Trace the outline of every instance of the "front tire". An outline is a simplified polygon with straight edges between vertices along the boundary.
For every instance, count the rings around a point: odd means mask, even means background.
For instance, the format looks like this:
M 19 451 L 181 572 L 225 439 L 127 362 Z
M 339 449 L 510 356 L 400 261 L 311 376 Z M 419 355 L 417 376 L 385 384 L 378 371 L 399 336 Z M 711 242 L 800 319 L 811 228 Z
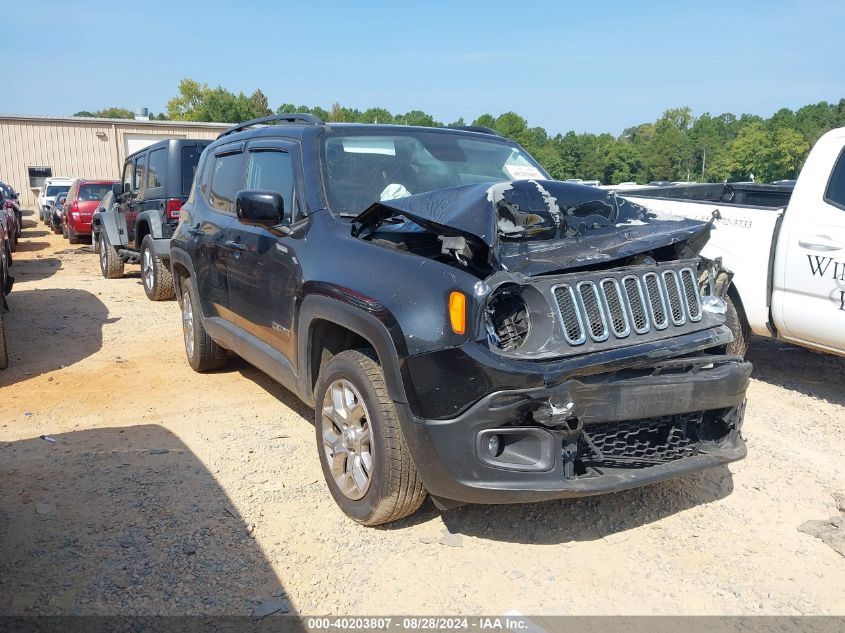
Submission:
M 115 249 L 110 244 L 107 233 L 102 232 L 98 241 L 99 245 L 99 254 L 98 252 L 100 266 L 103 277 L 109 279 L 114 279 L 122 277 L 124 272 L 124 262 L 118 255 Z
M 334 500 L 346 515 L 363 525 L 374 526 L 404 518 L 417 511 L 427 496 L 400 427 L 394 405 L 388 394 L 382 369 L 371 357 L 360 351 L 348 350 L 335 355 L 321 371 L 315 390 L 315 425 L 319 456 L 324 476 Z
M 187 279 L 183 281 L 182 306 L 183 337 L 185 345 L 186 353 L 189 364 L 196 372 L 203 372 L 221 368 L 226 364 L 228 357 L 226 350 L 218 345 L 207 333 L 202 322 L 202 318 L 191 280 Z
M 156 256 L 151 236 L 147 235 L 143 238 L 141 249 L 141 269 L 144 288 L 147 297 L 152 301 L 169 300 L 175 298 L 175 290 L 171 271 L 162 260 Z
M 751 331 L 741 305 L 737 299 L 729 292 L 726 298 L 727 309 L 726 316 L 726 324 L 729 328 L 734 336 L 734 340 L 726 346 L 726 353 L 740 356 L 744 358 L 750 345 Z

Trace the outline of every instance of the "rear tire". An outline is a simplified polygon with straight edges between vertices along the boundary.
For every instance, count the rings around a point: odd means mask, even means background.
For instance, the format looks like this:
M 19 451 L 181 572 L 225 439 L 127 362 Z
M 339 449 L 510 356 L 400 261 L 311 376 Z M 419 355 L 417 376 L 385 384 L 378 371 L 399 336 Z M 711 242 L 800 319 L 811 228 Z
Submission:
M 373 526 L 401 519 L 417 511 L 427 496 L 401 430 L 393 402 L 389 396 L 382 369 L 371 357 L 357 350 L 348 350 L 335 355 L 321 371 L 315 389 L 315 426 L 320 462 L 329 490 L 338 506 L 347 516 L 364 525 Z
M 68 240 L 70 244 L 75 245 L 80 243 L 80 238 L 72 230 L 68 225 L 66 228 Z
M 124 262 L 118 255 L 116 251 L 109 242 L 107 233 L 103 232 L 100 236 L 99 243 L 99 253 L 98 253 L 101 271 L 104 278 L 110 279 L 114 279 L 122 277 L 124 272 Z
M 727 309 L 726 316 L 726 324 L 731 331 L 734 337 L 733 341 L 727 345 L 726 352 L 729 354 L 745 357 L 750 343 L 751 335 L 751 331 L 741 305 L 738 300 L 729 292 L 726 298 Z
M 227 351 L 216 343 L 207 333 L 204 327 L 198 301 L 191 280 L 186 278 L 181 285 L 183 286 L 182 303 L 183 339 L 185 344 L 186 354 L 190 366 L 197 372 L 205 372 L 223 367 L 228 359 Z
M 171 300 L 175 298 L 175 290 L 171 271 L 163 261 L 156 256 L 151 235 L 146 235 L 143 240 L 141 247 L 141 270 L 144 289 L 147 296 L 151 301 Z

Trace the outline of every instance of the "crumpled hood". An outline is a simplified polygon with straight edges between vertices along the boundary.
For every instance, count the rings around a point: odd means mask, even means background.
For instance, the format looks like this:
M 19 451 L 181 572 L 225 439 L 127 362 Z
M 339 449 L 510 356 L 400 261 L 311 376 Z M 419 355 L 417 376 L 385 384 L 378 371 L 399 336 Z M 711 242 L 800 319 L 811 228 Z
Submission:
M 698 252 L 709 236 L 710 224 L 666 214 L 660 214 L 603 190 L 574 183 L 537 180 L 521 180 L 491 184 L 487 183 L 459 186 L 375 203 L 355 218 L 356 232 L 368 225 L 376 225 L 389 218 L 403 217 L 428 230 L 445 235 L 462 236 L 472 243 L 481 243 L 489 249 L 490 264 L 496 269 L 534 275 L 618 259 L 684 241 L 691 241 Z M 400 225 L 396 230 L 414 230 Z

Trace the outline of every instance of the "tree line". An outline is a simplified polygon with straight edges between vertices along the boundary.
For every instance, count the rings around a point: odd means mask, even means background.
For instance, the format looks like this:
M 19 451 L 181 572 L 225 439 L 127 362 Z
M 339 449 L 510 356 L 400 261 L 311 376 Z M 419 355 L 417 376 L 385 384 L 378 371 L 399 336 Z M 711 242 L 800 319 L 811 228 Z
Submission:
M 568 132 L 549 135 L 544 128 L 530 126 L 525 118 L 512 111 L 499 115 L 483 114 L 469 124 L 491 128 L 522 145 L 557 179 L 578 178 L 612 184 L 628 181 L 643 183 L 654 181 L 739 181 L 754 178 L 760 182 L 795 178 L 815 141 L 828 130 L 845 125 L 845 101 L 845 97 L 837 103 L 819 102 L 794 110 L 782 108 L 768 118 L 747 114 L 702 114 L 696 117 L 689 107 L 668 109 L 655 121 L 628 128 L 618 135 Z M 257 89 L 249 96 L 184 78 L 179 85 L 179 94 L 168 101 L 167 111 L 150 118 L 192 121 L 240 122 L 274 113 L 262 91 Z M 334 103 L 330 108 L 283 103 L 274 110 L 279 114 L 296 112 L 311 113 L 328 122 L 350 122 L 412 125 L 441 127 L 445 124 L 420 109 L 398 114 L 377 106 L 361 110 Z M 109 108 L 93 112 L 80 112 L 75 115 L 134 119 L 134 114 L 126 108 Z M 461 117 L 448 125 L 466 125 Z

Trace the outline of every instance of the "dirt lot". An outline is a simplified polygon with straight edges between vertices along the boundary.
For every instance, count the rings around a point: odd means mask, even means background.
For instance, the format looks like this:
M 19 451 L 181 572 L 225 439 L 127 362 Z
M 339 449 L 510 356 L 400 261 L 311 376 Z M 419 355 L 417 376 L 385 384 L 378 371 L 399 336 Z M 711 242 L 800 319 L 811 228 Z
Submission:
M 235 362 L 218 374 L 196 375 L 185 362 L 177 303 L 147 301 L 135 266 L 123 280 L 103 280 L 89 246 L 73 246 L 44 230 L 30 214 L 13 270 L 16 280 L 7 321 L 12 365 L 0 377 L 0 614 L 63 613 L 262 613 L 285 609 L 303 614 L 483 613 L 604 614 L 845 614 L 845 557 L 823 541 L 799 530 L 804 522 L 840 516 L 835 497 L 845 491 L 845 364 L 839 359 L 767 341 L 755 341 L 749 356 L 756 365 L 745 426 L 750 456 L 738 464 L 633 491 L 596 498 L 517 506 L 464 507 L 442 515 L 428 502 L 417 516 L 382 529 L 362 528 L 344 517 L 332 502 L 319 471 L 311 412 L 277 384 L 245 363 Z

